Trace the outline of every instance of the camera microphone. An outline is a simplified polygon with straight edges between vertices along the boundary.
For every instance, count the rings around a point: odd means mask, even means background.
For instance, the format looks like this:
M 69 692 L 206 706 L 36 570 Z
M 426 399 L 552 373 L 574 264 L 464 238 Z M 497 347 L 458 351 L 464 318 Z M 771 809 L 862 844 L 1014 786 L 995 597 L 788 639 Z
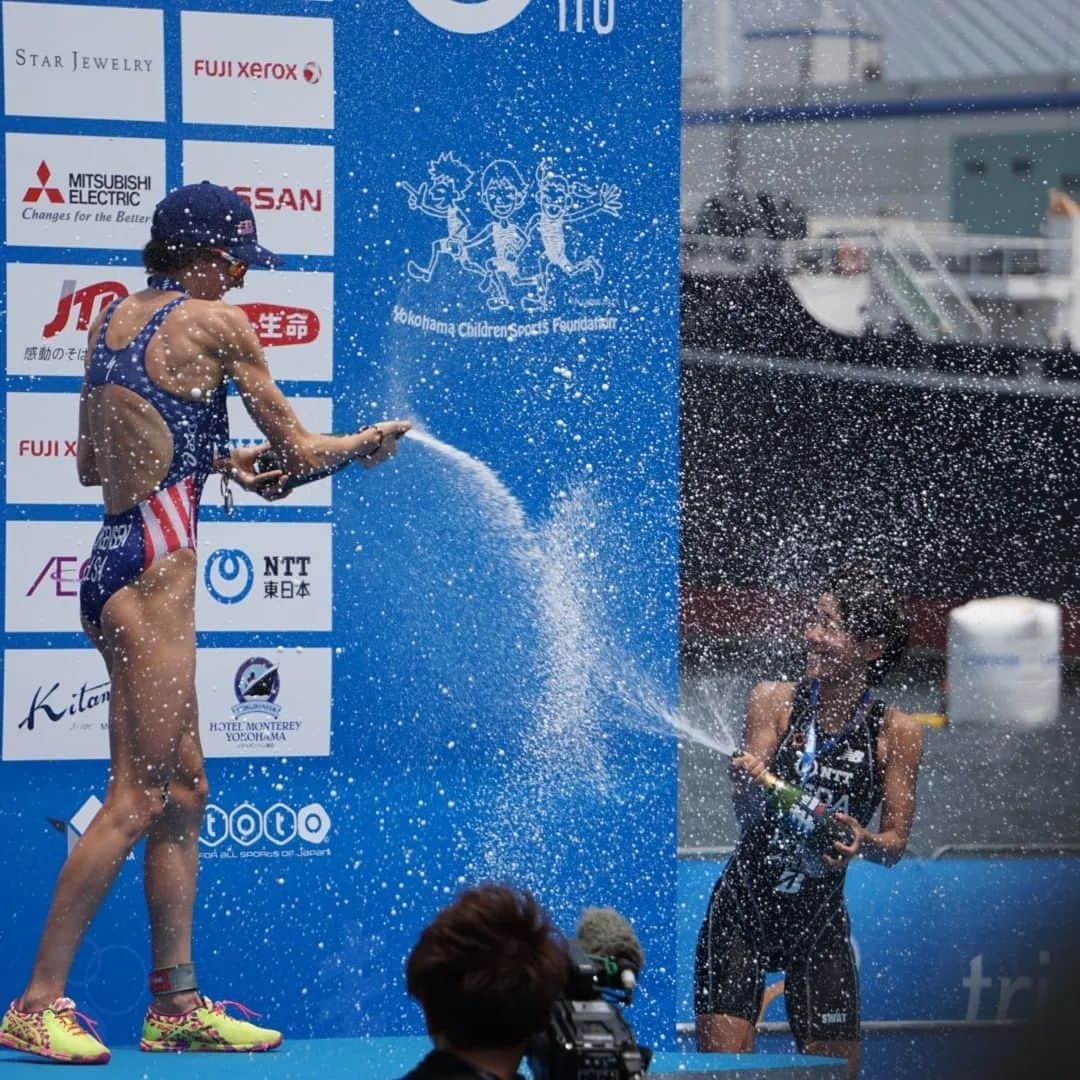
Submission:
M 613 908 L 590 907 L 582 911 L 576 931 L 576 937 L 584 952 L 591 956 L 613 960 L 618 969 L 620 980 L 627 991 L 633 990 L 645 960 L 643 949 L 629 921 Z

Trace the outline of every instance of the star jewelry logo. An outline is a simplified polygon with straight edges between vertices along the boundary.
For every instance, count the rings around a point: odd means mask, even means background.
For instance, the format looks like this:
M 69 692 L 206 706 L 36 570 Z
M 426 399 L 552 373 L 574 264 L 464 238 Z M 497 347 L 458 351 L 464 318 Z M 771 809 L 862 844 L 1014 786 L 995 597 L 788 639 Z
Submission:
M 475 2 L 463 2 L 459 0 L 407 0 L 420 15 L 441 28 L 454 33 L 467 34 L 482 34 L 501 28 L 519 16 L 529 4 L 531 0 L 479 0 Z

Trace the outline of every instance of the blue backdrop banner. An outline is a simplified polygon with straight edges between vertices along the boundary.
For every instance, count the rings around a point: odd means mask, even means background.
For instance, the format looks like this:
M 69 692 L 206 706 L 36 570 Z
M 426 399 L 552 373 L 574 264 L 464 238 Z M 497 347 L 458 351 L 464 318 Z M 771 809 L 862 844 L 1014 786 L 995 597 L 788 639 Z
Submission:
M 108 684 L 101 661 L 78 632 L 77 581 L 98 521 L 99 492 L 78 487 L 72 455 L 86 328 L 106 304 L 141 287 L 139 256 L 154 203 L 174 185 L 206 179 L 232 187 L 255 206 L 261 242 L 286 256 L 282 271 L 251 273 L 240 302 L 305 424 L 328 431 L 399 415 L 416 424 L 391 466 L 344 472 L 269 507 L 242 498 L 230 519 L 209 490 L 199 544 L 200 705 L 213 794 L 202 832 L 195 956 L 208 993 L 249 1001 L 295 1037 L 420 1032 L 420 1015 L 404 994 L 402 962 L 423 924 L 465 883 L 503 878 L 532 888 L 568 931 L 585 904 L 616 905 L 637 927 L 649 960 L 633 1019 L 642 1039 L 663 1044 L 675 1021 L 675 746 L 668 720 L 676 703 L 679 0 L 456 0 L 103 2 L 99 4 L 3 3 L 6 290 L 5 640 L 2 784 L 6 827 L 0 840 L 0 972 L 10 997 L 21 989 L 56 871 L 105 797 Z M 80 952 L 69 990 L 117 1044 L 136 1038 L 148 964 L 137 850 Z M 233 442 L 257 435 L 233 400 Z

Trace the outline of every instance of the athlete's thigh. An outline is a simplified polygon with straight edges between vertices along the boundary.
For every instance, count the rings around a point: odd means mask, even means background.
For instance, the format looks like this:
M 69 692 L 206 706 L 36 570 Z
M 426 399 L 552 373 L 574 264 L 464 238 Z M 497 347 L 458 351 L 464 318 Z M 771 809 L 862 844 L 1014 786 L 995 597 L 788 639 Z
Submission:
M 169 779 L 177 767 L 182 738 L 197 728 L 195 696 L 195 646 L 193 600 L 194 554 L 185 550 L 160 561 L 110 597 L 102 613 L 101 635 L 112 681 L 110 732 L 114 769 L 122 773 L 129 768 L 155 784 Z
M 789 1019 L 797 1043 L 803 1050 L 808 1044 L 858 1041 L 859 1035 L 859 1007 L 858 976 L 851 944 L 846 912 L 841 908 L 819 926 L 809 949 L 799 960 L 791 965 L 786 973 L 785 998 Z
M 695 960 L 694 1008 L 697 1016 L 723 1016 L 739 1018 L 752 1024 L 756 1023 L 761 1004 L 766 970 L 760 931 L 747 917 L 748 905 L 729 879 L 722 878 L 715 887 L 698 937 Z

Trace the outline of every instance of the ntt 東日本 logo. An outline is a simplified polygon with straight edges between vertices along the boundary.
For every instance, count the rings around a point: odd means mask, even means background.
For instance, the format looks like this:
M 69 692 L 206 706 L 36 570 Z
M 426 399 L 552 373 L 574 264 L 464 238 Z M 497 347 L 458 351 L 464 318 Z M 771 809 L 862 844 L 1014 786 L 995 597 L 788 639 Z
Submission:
M 529 4 L 531 0 L 479 0 L 475 2 L 463 2 L 459 0 L 409 0 L 410 5 L 427 20 L 447 31 L 464 34 L 481 34 L 501 28 L 519 16 Z

